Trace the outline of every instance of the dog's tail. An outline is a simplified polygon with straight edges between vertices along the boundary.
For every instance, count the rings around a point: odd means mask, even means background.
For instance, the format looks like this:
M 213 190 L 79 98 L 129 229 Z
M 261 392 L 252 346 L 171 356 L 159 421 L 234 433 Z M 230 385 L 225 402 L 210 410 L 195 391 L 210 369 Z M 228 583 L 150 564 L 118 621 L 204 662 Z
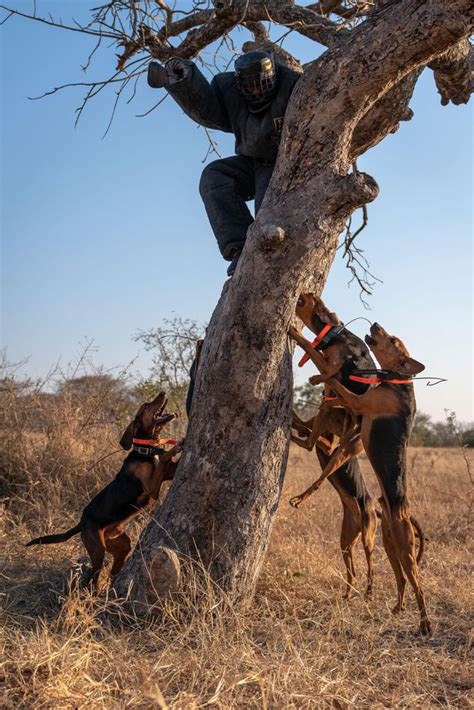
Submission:
M 416 561 L 418 565 L 421 560 L 424 553 L 426 538 L 421 527 L 419 523 L 414 516 L 410 515 L 410 521 L 413 526 L 415 530 L 415 535 L 418 539 L 419 543 L 419 547 L 417 556 Z M 382 519 L 382 514 L 380 510 L 375 510 L 378 519 Z
M 63 533 L 52 535 L 48 535 L 39 537 L 31 540 L 24 546 L 30 546 L 38 544 L 53 544 L 62 542 L 67 540 L 81 531 L 81 523 L 78 523 L 77 525 Z

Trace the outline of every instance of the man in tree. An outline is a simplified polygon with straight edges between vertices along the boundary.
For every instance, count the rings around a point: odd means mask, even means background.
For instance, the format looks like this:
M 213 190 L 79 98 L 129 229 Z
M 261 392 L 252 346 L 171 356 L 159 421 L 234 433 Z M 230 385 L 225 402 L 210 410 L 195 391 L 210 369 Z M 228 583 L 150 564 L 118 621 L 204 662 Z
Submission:
M 200 193 L 223 258 L 230 262 L 227 273 L 230 277 L 234 272 L 246 239 L 247 230 L 254 220 L 246 204 L 248 200 L 255 199 L 255 214 L 259 210 L 275 165 L 286 106 L 294 86 L 300 74 L 276 62 L 273 54 L 260 51 L 253 51 L 242 55 L 235 61 L 235 72 L 227 72 L 216 75 L 210 84 L 192 61 L 175 58 L 169 59 L 164 68 L 156 62 L 151 62 L 148 75 L 149 84 L 153 87 L 164 86 L 188 116 L 205 127 L 234 133 L 236 140 L 235 148 L 236 156 L 214 161 L 204 168 L 200 183 Z

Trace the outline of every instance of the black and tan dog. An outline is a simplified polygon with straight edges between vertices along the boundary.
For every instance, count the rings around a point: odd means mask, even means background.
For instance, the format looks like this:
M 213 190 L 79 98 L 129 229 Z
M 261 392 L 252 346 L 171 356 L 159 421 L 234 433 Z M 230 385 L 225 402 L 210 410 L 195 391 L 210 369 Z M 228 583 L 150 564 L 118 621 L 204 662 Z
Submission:
M 384 546 L 396 578 L 398 599 L 393 611 L 398 612 L 405 608 L 405 592 L 407 578 L 414 590 L 420 613 L 420 630 L 422 634 L 431 634 L 431 626 L 426 609 L 423 590 L 420 585 L 415 547 L 415 532 L 416 524 L 410 513 L 407 495 L 406 464 L 406 451 L 416 409 L 412 377 L 424 370 L 424 365 L 410 357 L 406 347 L 400 339 L 390 335 L 377 322 L 371 326 L 370 334 L 364 339 L 383 369 L 376 372 L 376 377 L 352 375 L 354 381 L 360 381 L 375 385 L 362 394 L 356 394 L 342 383 L 332 377 L 326 382 L 337 394 L 337 398 L 327 404 L 331 406 L 343 406 L 351 408 L 356 415 L 361 416 L 361 436 L 364 448 L 377 476 L 382 492 L 382 531 Z M 314 362 L 311 345 L 308 341 L 304 348 Z M 325 380 L 324 363 L 318 362 L 322 375 Z
M 42 536 L 31 540 L 27 545 L 60 543 L 79 533 L 91 559 L 92 567 L 89 580 L 97 590 L 99 577 L 104 561 L 106 551 L 113 555 L 112 577 L 120 571 L 131 553 L 131 542 L 123 527 L 141 511 L 152 508 L 156 504 L 163 480 L 172 480 L 177 463 L 172 458 L 181 451 L 180 443 L 175 444 L 170 450 L 165 451 L 162 446 L 164 442 L 156 438 L 163 427 L 179 415 L 164 412 L 167 401 L 165 393 L 161 392 L 153 401 L 143 404 L 121 437 L 120 444 L 124 450 L 132 450 L 124 461 L 120 470 L 112 481 L 94 497 L 84 509 L 80 521 L 76 526 L 61 534 Z
M 352 550 L 360 535 L 367 562 L 367 582 L 366 595 L 370 596 L 373 583 L 373 554 L 377 524 L 377 517 L 373 501 L 367 489 L 356 455 L 362 448 L 360 441 L 360 419 L 348 414 L 344 408 L 333 409 L 327 406 L 334 395 L 325 384 L 324 399 L 318 415 L 305 423 L 294 412 L 292 425 L 300 435 L 291 437 L 294 442 L 309 450 L 315 446 L 320 465 L 339 495 L 343 506 L 343 518 L 341 530 L 340 543 L 347 574 L 346 598 L 353 589 L 355 575 Z M 340 377 L 342 382 L 359 393 L 366 391 L 369 385 L 351 382 L 348 377 L 355 369 L 366 369 L 376 367 L 367 347 L 363 341 L 343 327 L 336 315 L 329 310 L 320 298 L 311 293 L 301 294 L 297 303 L 296 314 L 317 337 L 315 343 L 311 344 L 294 329 L 289 329 L 292 336 L 305 347 L 309 345 L 314 357 L 320 358 L 331 375 Z M 324 478 L 320 478 L 301 494 L 290 499 L 291 506 L 298 507 L 317 489 Z M 341 456 L 341 447 L 336 448 L 344 434 L 347 434 L 347 447 Z M 309 379 L 314 385 L 322 382 L 321 377 L 315 376 Z M 323 442 L 322 437 L 330 443 L 329 449 Z
M 362 383 L 353 382 L 348 378 L 356 370 L 376 367 L 364 342 L 345 328 L 335 313 L 329 311 L 322 299 L 311 293 L 301 295 L 297 303 L 296 314 L 317 337 L 312 344 L 313 354 L 311 359 L 322 364 L 324 372 L 337 379 L 354 392 L 363 393 L 369 386 Z M 290 503 L 297 508 L 307 497 L 317 490 L 324 480 L 347 461 L 363 451 L 360 435 L 360 419 L 344 407 L 334 408 L 328 405 L 335 396 L 329 385 L 325 384 L 323 400 L 317 415 L 309 422 L 302 422 L 294 412 L 292 425 L 301 434 L 305 434 L 304 425 L 311 428 L 309 435 L 303 437 L 292 435 L 291 440 L 309 451 L 316 445 L 331 456 L 320 478 L 301 494 L 292 498 Z M 308 343 L 294 328 L 290 328 L 290 334 L 302 347 Z M 309 381 L 315 385 L 323 382 L 322 376 L 312 376 Z M 334 444 L 326 445 L 328 435 L 332 437 Z M 301 364 L 310 357 L 306 355 Z

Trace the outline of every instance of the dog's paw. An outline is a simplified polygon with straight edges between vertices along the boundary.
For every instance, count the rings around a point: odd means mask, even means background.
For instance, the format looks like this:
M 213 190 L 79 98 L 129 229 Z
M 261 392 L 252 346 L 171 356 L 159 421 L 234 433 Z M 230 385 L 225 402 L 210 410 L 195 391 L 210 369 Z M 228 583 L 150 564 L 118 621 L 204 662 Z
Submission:
M 432 629 L 431 624 L 428 618 L 426 618 L 421 620 L 419 629 L 421 634 L 424 636 L 431 636 L 432 634 Z

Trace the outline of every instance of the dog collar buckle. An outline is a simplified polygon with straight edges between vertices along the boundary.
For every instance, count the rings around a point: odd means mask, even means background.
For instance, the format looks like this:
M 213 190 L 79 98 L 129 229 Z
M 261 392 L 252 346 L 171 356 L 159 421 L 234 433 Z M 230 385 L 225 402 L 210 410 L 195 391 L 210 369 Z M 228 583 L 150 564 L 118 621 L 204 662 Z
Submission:
M 345 327 L 342 323 L 337 326 L 326 325 L 320 332 L 311 344 L 314 349 L 319 350 L 324 350 L 332 341 Z M 300 360 L 297 367 L 303 367 L 310 358 L 306 352 Z
M 337 326 L 333 326 L 321 340 L 316 344 L 316 349 L 321 350 L 325 349 L 340 333 L 344 329 L 344 325 L 342 324 Z
M 164 449 L 157 447 L 147 447 L 134 444 L 133 443 L 132 450 L 141 455 L 150 457 L 159 456 L 165 453 Z

